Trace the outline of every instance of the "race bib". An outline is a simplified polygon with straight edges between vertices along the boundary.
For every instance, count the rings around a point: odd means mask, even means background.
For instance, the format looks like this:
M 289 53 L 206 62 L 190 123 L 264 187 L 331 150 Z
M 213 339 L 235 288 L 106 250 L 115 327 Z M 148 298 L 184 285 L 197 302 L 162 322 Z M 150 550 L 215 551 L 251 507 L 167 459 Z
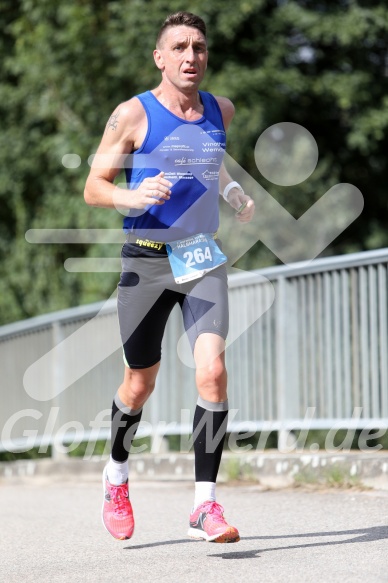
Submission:
M 222 252 L 214 240 L 212 234 L 205 234 L 201 233 L 189 238 L 166 243 L 167 252 L 174 278 L 177 283 L 184 283 L 203 276 L 206 273 L 216 268 L 226 262 L 227 258 Z

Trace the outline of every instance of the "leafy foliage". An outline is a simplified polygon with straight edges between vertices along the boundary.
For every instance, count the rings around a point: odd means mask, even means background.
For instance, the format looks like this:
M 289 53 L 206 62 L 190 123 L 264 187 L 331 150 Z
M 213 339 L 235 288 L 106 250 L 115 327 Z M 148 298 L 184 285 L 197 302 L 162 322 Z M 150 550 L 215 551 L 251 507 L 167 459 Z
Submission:
M 108 116 L 118 103 L 158 84 L 159 76 L 151 57 L 157 31 L 167 13 L 186 8 L 179 0 L 61 0 L 1 0 L 0 5 L 0 112 L 3 126 L 0 135 L 0 324 L 40 313 L 109 297 L 116 285 L 117 274 L 66 273 L 62 262 L 70 256 L 118 256 L 119 249 L 110 245 L 34 245 L 26 241 L 25 232 L 32 228 L 120 228 L 121 216 L 116 212 L 90 208 L 83 202 L 83 189 L 88 170 L 88 158 L 96 149 Z M 380 247 L 388 244 L 386 186 L 387 182 L 388 72 L 388 10 L 386 3 L 363 0 L 319 0 L 192 0 L 188 8 L 202 16 L 208 25 L 210 60 L 204 89 L 229 97 L 236 105 L 236 114 L 228 139 L 228 152 L 297 218 L 330 187 L 340 181 L 355 184 L 364 194 L 365 208 L 360 218 L 325 251 L 331 254 Z M 272 124 L 290 120 L 307 128 L 317 140 L 321 157 L 315 173 L 304 183 L 294 187 L 274 187 L 261 176 L 254 162 L 253 150 L 260 133 Z M 240 262 L 246 268 L 257 268 L 277 260 L 260 242 Z M 81 156 L 80 168 L 64 168 L 61 157 L 70 152 Z

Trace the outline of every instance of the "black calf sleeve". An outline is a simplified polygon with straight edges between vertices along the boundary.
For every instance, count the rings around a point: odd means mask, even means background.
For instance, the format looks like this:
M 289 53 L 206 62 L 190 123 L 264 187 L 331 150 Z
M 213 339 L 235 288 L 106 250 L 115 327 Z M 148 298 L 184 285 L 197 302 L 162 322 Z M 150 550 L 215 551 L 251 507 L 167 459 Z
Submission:
M 221 460 L 227 425 L 228 405 L 227 400 L 223 403 L 212 403 L 199 398 L 194 415 L 193 428 L 194 449 L 195 457 L 195 482 L 203 481 L 216 482 L 218 472 Z M 212 410 L 208 410 L 211 406 Z M 206 408 L 200 405 L 205 405 Z
M 130 448 L 140 422 L 142 413 L 142 408 L 137 410 L 132 410 L 126 407 L 116 395 L 112 405 L 111 445 L 111 454 L 114 461 L 121 462 L 125 462 L 128 458 Z

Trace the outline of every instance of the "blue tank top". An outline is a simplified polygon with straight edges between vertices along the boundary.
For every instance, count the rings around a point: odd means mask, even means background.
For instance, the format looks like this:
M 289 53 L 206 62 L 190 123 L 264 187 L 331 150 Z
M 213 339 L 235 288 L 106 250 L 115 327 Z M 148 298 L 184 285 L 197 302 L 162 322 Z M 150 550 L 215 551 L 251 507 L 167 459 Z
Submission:
M 219 173 L 226 146 L 226 135 L 220 108 L 214 96 L 206 92 L 199 92 L 204 108 L 203 117 L 193 122 L 186 121 L 176 116 L 163 106 L 151 92 L 148 91 L 137 96 L 146 111 L 148 123 L 148 130 L 142 146 L 127 159 L 125 171 L 128 188 L 135 190 L 145 178 L 155 176 L 161 171 L 165 171 L 165 177 L 173 183 L 170 200 L 161 205 L 151 205 L 141 210 L 131 209 L 128 216 L 124 217 L 124 231 L 150 240 L 167 242 L 188 237 L 200 233 L 212 233 L 217 231 L 219 224 Z

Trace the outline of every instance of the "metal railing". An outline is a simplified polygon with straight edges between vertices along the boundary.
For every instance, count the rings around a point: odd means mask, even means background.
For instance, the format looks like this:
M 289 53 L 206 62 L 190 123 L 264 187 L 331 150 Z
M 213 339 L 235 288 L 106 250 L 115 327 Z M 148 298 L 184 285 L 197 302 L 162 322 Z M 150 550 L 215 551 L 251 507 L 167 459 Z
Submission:
M 307 264 L 299 263 L 229 276 L 231 328 L 226 351 L 230 407 L 229 430 L 266 430 L 281 431 L 287 428 L 332 428 L 334 424 L 345 428 L 388 427 L 388 358 L 387 283 L 388 249 L 315 260 Z M 1 408 L 0 415 L 1 438 L 0 449 L 14 451 L 40 445 L 42 451 L 50 444 L 108 437 L 111 401 L 122 379 L 123 367 L 114 297 L 106 302 L 70 309 L 0 327 Z M 189 434 L 197 396 L 191 355 L 181 338 L 184 334 L 180 313 L 176 308 L 169 319 L 163 344 L 162 363 L 155 391 L 145 407 L 140 434 Z

